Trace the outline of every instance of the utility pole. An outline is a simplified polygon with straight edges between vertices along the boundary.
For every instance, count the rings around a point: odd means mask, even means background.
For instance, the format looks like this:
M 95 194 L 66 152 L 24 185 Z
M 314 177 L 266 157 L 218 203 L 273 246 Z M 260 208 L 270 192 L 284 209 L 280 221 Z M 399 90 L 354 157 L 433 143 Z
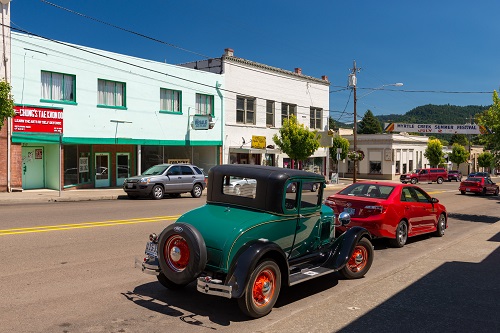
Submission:
M 356 62 L 354 59 L 353 63 L 353 67 L 350 71 L 349 80 L 349 85 L 353 90 L 353 104 L 354 108 L 353 113 L 354 122 L 353 127 L 353 149 L 355 153 L 357 150 L 357 116 L 356 105 L 357 101 L 356 92 L 356 88 L 357 82 L 356 73 L 359 73 L 361 69 L 356 66 Z M 353 183 L 357 182 L 356 181 L 357 171 L 357 161 L 355 158 L 353 165 Z
M 471 135 L 469 132 L 468 139 L 468 143 L 469 159 L 470 163 L 468 163 L 468 174 L 472 173 L 471 172 L 471 166 L 472 162 L 471 153 Z M 470 117 L 470 125 L 472 125 L 472 114 Z

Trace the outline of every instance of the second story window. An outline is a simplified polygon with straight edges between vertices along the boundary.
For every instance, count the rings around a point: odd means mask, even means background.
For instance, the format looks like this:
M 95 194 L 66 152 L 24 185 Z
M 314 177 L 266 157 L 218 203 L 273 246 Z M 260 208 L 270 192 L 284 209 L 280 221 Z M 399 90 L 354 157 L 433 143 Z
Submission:
M 275 114 L 275 102 L 270 100 L 267 100 L 266 103 L 266 126 L 269 127 L 274 127 L 275 125 L 275 118 L 274 120 Z
M 115 107 L 122 108 L 126 107 L 125 90 L 125 83 L 98 79 L 98 105 L 106 107 Z
M 283 125 L 285 119 L 289 119 L 292 115 L 295 116 L 297 116 L 296 110 L 297 106 L 292 104 L 284 103 L 282 103 L 282 107 L 281 114 L 282 120 L 281 124 Z
M 236 106 L 236 122 L 246 124 L 255 124 L 255 98 L 238 96 Z
M 311 107 L 310 110 L 310 129 L 321 129 L 322 127 L 322 116 L 323 110 L 320 108 Z
M 174 90 L 168 89 L 162 89 L 164 88 L 160 89 L 160 111 L 177 112 L 181 112 L 181 91 Z
M 212 95 L 196 94 L 196 112 L 197 114 L 208 115 L 214 115 L 213 112 L 213 106 L 214 100 Z
M 66 103 L 72 103 L 76 102 L 76 90 L 75 86 L 76 76 L 66 74 L 43 71 L 41 73 L 41 98 L 42 100 Z

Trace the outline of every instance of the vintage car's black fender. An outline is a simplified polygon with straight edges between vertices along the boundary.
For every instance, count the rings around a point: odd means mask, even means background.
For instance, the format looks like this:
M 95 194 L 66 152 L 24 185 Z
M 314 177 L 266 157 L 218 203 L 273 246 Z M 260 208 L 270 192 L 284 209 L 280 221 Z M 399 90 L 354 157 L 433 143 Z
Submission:
M 231 298 L 238 298 L 242 297 L 247 283 L 250 276 L 260 260 L 264 257 L 272 259 L 277 263 L 282 273 L 282 277 L 288 280 L 288 272 L 289 270 L 286 255 L 278 245 L 272 242 L 262 240 L 258 240 L 247 244 L 240 249 L 232 262 L 226 278 L 225 285 L 232 286 Z
M 371 240 L 371 236 L 369 232 L 364 228 L 355 226 L 350 228 L 343 234 L 332 244 L 332 248 L 333 254 L 322 266 L 334 269 L 335 270 L 340 270 L 346 265 L 353 253 L 354 249 L 356 245 L 361 239 L 365 237 Z

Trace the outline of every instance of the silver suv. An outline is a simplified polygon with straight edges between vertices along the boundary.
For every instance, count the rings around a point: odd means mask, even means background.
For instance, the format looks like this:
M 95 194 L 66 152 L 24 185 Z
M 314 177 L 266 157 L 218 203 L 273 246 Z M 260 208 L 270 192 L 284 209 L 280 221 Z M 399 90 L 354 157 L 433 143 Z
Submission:
M 187 164 L 160 164 L 151 167 L 140 175 L 128 178 L 124 181 L 123 188 L 129 198 L 134 199 L 140 196 L 149 196 L 154 199 L 162 199 L 166 193 L 174 197 L 178 197 L 183 193 L 190 192 L 192 197 L 197 198 L 201 197 L 203 191 L 206 186 L 204 173 L 201 169 L 193 165 Z

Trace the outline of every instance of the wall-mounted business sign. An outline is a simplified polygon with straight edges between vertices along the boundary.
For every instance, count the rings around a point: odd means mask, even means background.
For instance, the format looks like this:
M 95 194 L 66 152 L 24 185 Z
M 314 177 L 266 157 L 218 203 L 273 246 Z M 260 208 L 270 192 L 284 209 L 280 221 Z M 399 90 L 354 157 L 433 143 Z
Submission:
M 15 106 L 14 109 L 16 114 L 13 118 L 13 132 L 26 132 L 49 133 L 63 133 L 63 110 L 61 109 L 50 108 L 30 106 Z
M 485 134 L 489 133 L 486 127 L 475 124 L 423 124 L 401 123 L 385 123 L 384 131 L 389 132 L 398 132 L 421 133 L 428 133 L 451 134 Z
M 206 130 L 211 129 L 214 127 L 215 123 L 211 115 L 194 115 L 191 124 L 192 129 L 197 130 Z
M 266 147 L 266 137 L 264 136 L 257 136 L 253 135 L 252 137 L 251 144 L 251 148 L 261 149 L 265 149 Z

